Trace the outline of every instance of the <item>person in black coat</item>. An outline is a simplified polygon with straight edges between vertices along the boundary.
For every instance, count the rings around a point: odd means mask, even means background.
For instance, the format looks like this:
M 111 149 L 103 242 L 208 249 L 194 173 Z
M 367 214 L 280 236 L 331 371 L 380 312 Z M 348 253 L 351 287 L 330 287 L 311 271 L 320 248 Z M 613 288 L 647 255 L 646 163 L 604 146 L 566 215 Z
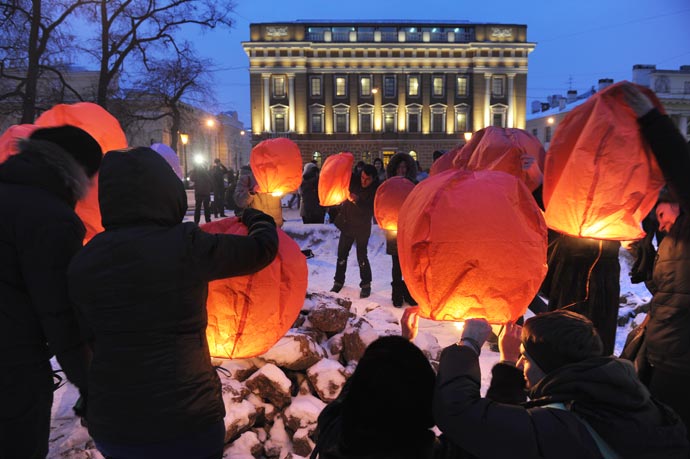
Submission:
M 200 217 L 201 207 L 203 206 L 205 221 L 207 223 L 211 222 L 210 201 L 210 197 L 212 190 L 212 182 L 210 173 L 207 171 L 205 167 L 198 165 L 190 172 L 190 178 L 194 184 L 195 205 L 194 222 L 198 225 L 200 221 Z
M 359 175 L 360 180 L 352 179 L 350 185 L 350 194 L 347 200 L 342 204 L 335 221 L 335 224 L 341 232 L 338 245 L 336 272 L 334 278 L 334 283 L 331 291 L 338 293 L 344 285 L 347 266 L 347 261 L 352 245 L 356 243 L 357 258 L 360 271 L 360 298 L 370 297 L 371 291 L 372 272 L 368 258 L 367 247 L 371 231 L 373 212 L 373 203 L 378 183 L 376 169 L 371 165 L 365 165 Z
M 217 218 L 226 216 L 224 212 L 225 209 L 224 205 L 225 187 L 225 177 L 229 170 L 224 166 L 219 158 L 216 158 L 210 172 L 211 174 L 212 183 L 214 198 L 214 216 Z
M 677 411 L 686 424 L 690 427 L 690 398 L 686 392 L 690 384 L 690 221 L 688 217 L 690 210 L 690 152 L 684 138 L 669 117 L 661 114 L 647 97 L 632 84 L 623 85 L 627 102 L 637 115 L 642 135 L 649 144 L 663 173 L 668 189 L 661 192 L 655 211 L 659 230 L 667 234 L 659 244 L 651 284 L 653 296 L 650 305 L 645 337 L 647 358 L 652 367 L 648 383 L 651 393 Z
M 44 458 L 48 452 L 51 407 L 53 399 L 53 373 L 49 359 L 54 354 L 68 379 L 86 395 L 86 374 L 90 352 L 78 323 L 78 319 L 67 292 L 67 267 L 74 254 L 81 248 L 85 232 L 84 225 L 74 211 L 76 202 L 87 194 L 91 178 L 98 169 L 103 154 L 99 145 L 87 132 L 72 126 L 37 129 L 28 139 L 20 141 L 18 154 L 9 158 L 0 168 L 0 307 L 0 458 Z
M 312 223 L 324 223 L 325 209 L 320 204 L 318 194 L 319 170 L 316 164 L 309 162 L 304 167 L 302 182 L 299 188 L 299 193 L 301 201 L 300 206 L 300 213 L 303 223 L 307 224 Z
M 186 195 L 183 185 L 162 157 L 149 148 L 142 148 L 112 151 L 105 156 L 99 178 L 99 202 L 105 231 L 92 239 L 72 260 L 68 273 L 70 295 L 94 335 L 94 355 L 89 373 L 87 417 L 89 431 L 103 455 L 121 458 L 137 457 L 158 458 L 218 458 L 222 457 L 225 431 L 223 420 L 225 412 L 219 379 L 211 363 L 206 335 L 207 320 L 206 303 L 209 281 L 257 272 L 272 262 L 279 247 L 274 219 L 254 209 L 245 209 L 241 219 L 248 228 L 248 236 L 205 233 L 193 223 L 182 223 L 187 207 Z
M 438 428 L 457 446 L 478 458 L 592 458 L 611 457 L 634 458 L 686 458 L 689 452 L 684 423 L 670 408 L 654 399 L 636 376 L 630 361 L 602 355 L 603 345 L 591 321 L 575 312 L 559 310 L 538 315 L 526 320 L 524 328 L 511 324 L 501 340 L 502 356 L 507 362 L 502 364 L 501 372 L 494 371 L 494 379 L 501 377 L 504 381 L 491 381 L 495 392 L 514 395 L 526 381 L 530 401 L 519 405 L 499 403 L 480 396 L 481 377 L 478 356 L 491 327 L 484 319 L 471 319 L 466 321 L 460 342 L 443 350 L 439 365 L 434 402 L 434 415 Z M 520 370 L 525 378 L 519 382 Z

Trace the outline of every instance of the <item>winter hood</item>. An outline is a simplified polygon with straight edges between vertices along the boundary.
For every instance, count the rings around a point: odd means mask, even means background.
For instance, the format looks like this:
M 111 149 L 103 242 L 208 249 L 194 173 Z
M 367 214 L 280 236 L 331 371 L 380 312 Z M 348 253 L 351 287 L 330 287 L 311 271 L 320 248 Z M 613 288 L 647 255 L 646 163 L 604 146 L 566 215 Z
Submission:
M 155 225 L 160 226 L 171 226 L 181 223 L 187 209 L 187 197 L 183 184 L 165 159 L 149 147 L 138 147 L 138 148 L 112 151 L 106 154 L 101 165 L 99 180 L 99 201 L 103 225 L 106 230 L 127 226 Z

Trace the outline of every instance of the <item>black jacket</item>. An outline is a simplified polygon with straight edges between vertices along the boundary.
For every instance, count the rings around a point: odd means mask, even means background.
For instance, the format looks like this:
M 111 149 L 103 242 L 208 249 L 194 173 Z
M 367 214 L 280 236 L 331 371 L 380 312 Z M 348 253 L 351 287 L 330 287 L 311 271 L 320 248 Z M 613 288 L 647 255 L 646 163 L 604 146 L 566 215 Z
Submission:
M 67 287 L 67 267 L 74 254 L 81 248 L 86 229 L 73 210 L 77 198 L 85 192 L 88 186 L 88 178 L 72 157 L 52 151 L 44 145 L 28 140 L 22 148 L 24 152 L 11 157 L 0 166 L 0 292 L 0 359 L 4 372 L 11 372 L 13 367 L 45 365 L 54 353 L 68 378 L 80 388 L 85 388 L 88 350 L 82 337 L 73 305 L 69 301 Z
M 190 176 L 191 181 L 194 182 L 194 186 L 195 198 L 210 196 L 212 189 L 212 183 L 211 174 L 205 168 L 201 167 L 197 167 L 191 171 Z
M 378 185 L 377 179 L 370 185 L 366 188 L 362 188 L 360 178 L 353 176 L 350 185 L 350 192 L 358 197 L 354 202 L 347 200 L 341 205 L 335 221 L 335 224 L 343 233 L 354 237 L 358 235 L 369 237 L 371 232 L 374 199 Z
M 302 182 L 299 188 L 300 198 L 301 196 L 300 213 L 305 223 L 324 223 L 325 209 L 320 204 L 318 194 L 319 171 L 317 166 L 309 167 L 307 164 L 307 168 L 302 177 Z
M 440 430 L 459 447 L 480 458 L 601 458 L 598 447 L 582 420 L 586 420 L 595 431 L 623 458 L 687 457 L 688 447 L 683 424 L 673 412 L 652 400 L 647 390 L 637 378 L 630 362 L 609 357 L 600 357 L 565 366 L 550 373 L 531 390 L 532 402 L 521 406 L 500 403 L 481 397 L 479 392 L 481 379 L 478 356 L 468 348 L 454 345 L 444 349 L 441 357 L 434 404 L 435 419 Z M 555 403 L 566 403 L 570 410 L 544 406 Z
M 225 412 L 219 380 L 211 363 L 205 331 L 207 325 L 206 302 L 208 281 L 255 272 L 269 264 L 276 256 L 278 241 L 275 225 L 270 217 L 254 211 L 247 237 L 205 233 L 192 223 L 181 223 L 187 207 L 185 190 L 181 182 L 154 151 L 144 148 L 134 150 L 109 152 L 103 160 L 99 182 L 99 200 L 105 231 L 93 238 L 73 260 L 69 268 L 70 295 L 94 333 L 94 355 L 89 374 L 89 400 L 87 417 L 91 434 L 94 438 L 117 444 L 135 444 L 162 441 L 203 430 L 222 420 Z
M 653 281 L 657 289 L 651 301 L 646 334 L 648 358 L 651 364 L 666 371 L 675 372 L 690 373 L 690 218 L 690 153 L 685 141 L 669 117 L 661 115 L 656 109 L 643 116 L 639 121 L 642 133 L 653 151 L 670 189 L 679 200 L 681 212 L 670 232 L 659 245 L 657 257 L 653 273 Z

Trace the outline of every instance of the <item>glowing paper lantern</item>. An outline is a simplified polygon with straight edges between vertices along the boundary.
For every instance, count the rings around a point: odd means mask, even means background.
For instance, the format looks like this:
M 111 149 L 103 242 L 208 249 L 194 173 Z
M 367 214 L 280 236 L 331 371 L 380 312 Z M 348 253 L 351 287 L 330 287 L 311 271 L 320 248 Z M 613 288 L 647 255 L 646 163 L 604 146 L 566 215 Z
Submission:
M 338 154 L 330 156 L 326 159 L 319 174 L 318 193 L 320 205 L 325 207 L 338 205 L 345 201 L 349 195 L 349 188 L 352 175 L 352 170 L 354 159 L 352 153 L 346 152 L 342 152 Z
M 450 170 L 421 181 L 409 195 L 400 211 L 398 222 L 398 248 L 402 272 L 411 294 L 420 303 L 420 316 L 437 320 L 458 321 L 470 318 L 484 318 L 493 323 L 503 323 L 514 320 L 523 315 L 539 288 L 546 273 L 547 230 L 542 214 L 530 192 L 521 180 L 503 172 Z
M 592 96 L 588 101 L 572 110 L 558 126 L 546 157 L 543 196 L 546 209 L 545 217 L 549 228 L 572 236 L 608 240 L 631 240 L 645 237 L 640 223 L 654 206 L 659 192 L 664 183 L 664 179 L 653 155 L 640 133 L 635 114 L 625 101 L 619 82 Z M 637 87 L 645 93 L 659 110 L 664 110 L 653 92 L 643 87 Z
M 279 247 L 276 259 L 268 266 L 257 273 L 214 281 L 210 283 L 207 302 L 208 324 L 206 332 L 211 356 L 223 358 L 248 358 L 262 354 L 274 345 L 285 334 L 295 321 L 303 305 L 306 293 L 308 276 L 306 259 L 295 241 L 278 228 Z M 248 229 L 234 217 L 216 221 L 200 226 L 205 232 L 246 235 Z
M 435 175 L 450 169 L 454 169 L 453 162 L 456 156 L 459 152 L 463 146 L 459 146 L 442 155 L 435 161 L 433 163 L 430 169 L 429 174 L 431 176 Z
M 184 175 L 182 171 L 179 158 L 175 151 L 169 146 L 161 143 L 154 143 L 149 147 L 161 155 L 171 167 L 177 176 L 182 180 Z
M 534 136 L 521 129 L 511 128 L 503 128 L 491 126 L 476 132 L 472 138 L 455 157 L 453 163 L 454 167 L 472 171 L 489 170 L 502 171 L 523 179 L 528 188 L 533 191 L 542 183 L 542 175 L 539 165 L 541 160 L 543 165 L 545 151 L 540 141 Z M 528 170 L 523 170 L 522 163 L 523 154 L 531 157 L 534 161 Z
M 278 196 L 295 191 L 299 188 L 302 180 L 302 158 L 298 146 L 288 138 L 277 138 L 263 141 L 253 148 L 250 157 L 250 165 L 258 186 L 257 192 L 268 193 Z
M 11 125 L 0 137 L 0 163 L 4 162 L 8 157 L 18 153 L 18 142 L 20 139 L 29 137 L 32 132 L 37 129 L 37 126 L 30 124 L 23 124 L 19 125 Z
M 397 231 L 398 227 L 398 218 L 399 212 L 406 198 L 414 188 L 415 184 L 406 178 L 401 176 L 397 176 L 386 180 L 377 189 L 374 201 L 374 214 L 379 227 L 385 230 Z
M 39 127 L 52 127 L 61 126 L 66 124 L 78 127 L 90 134 L 99 144 L 104 154 L 111 150 L 126 148 L 127 143 L 126 137 L 118 121 L 102 107 L 94 103 L 82 102 L 71 105 L 60 104 L 41 114 L 34 124 Z M 85 243 L 95 235 L 103 230 L 98 202 L 98 173 L 92 179 L 91 186 L 87 196 L 77 203 L 76 211 L 86 227 Z

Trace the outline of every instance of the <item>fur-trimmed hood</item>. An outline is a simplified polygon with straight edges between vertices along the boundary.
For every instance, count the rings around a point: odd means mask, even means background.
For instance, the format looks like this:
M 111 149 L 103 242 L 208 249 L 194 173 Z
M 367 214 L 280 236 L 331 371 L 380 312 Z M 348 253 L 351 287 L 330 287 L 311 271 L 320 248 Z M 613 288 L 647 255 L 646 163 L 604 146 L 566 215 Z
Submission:
M 43 189 L 57 196 L 73 207 L 79 199 L 85 196 L 91 183 L 85 171 L 73 157 L 56 144 L 42 140 L 30 139 L 24 139 L 19 142 L 19 153 L 11 157 L 0 166 L 0 181 L 13 184 L 31 186 Z

